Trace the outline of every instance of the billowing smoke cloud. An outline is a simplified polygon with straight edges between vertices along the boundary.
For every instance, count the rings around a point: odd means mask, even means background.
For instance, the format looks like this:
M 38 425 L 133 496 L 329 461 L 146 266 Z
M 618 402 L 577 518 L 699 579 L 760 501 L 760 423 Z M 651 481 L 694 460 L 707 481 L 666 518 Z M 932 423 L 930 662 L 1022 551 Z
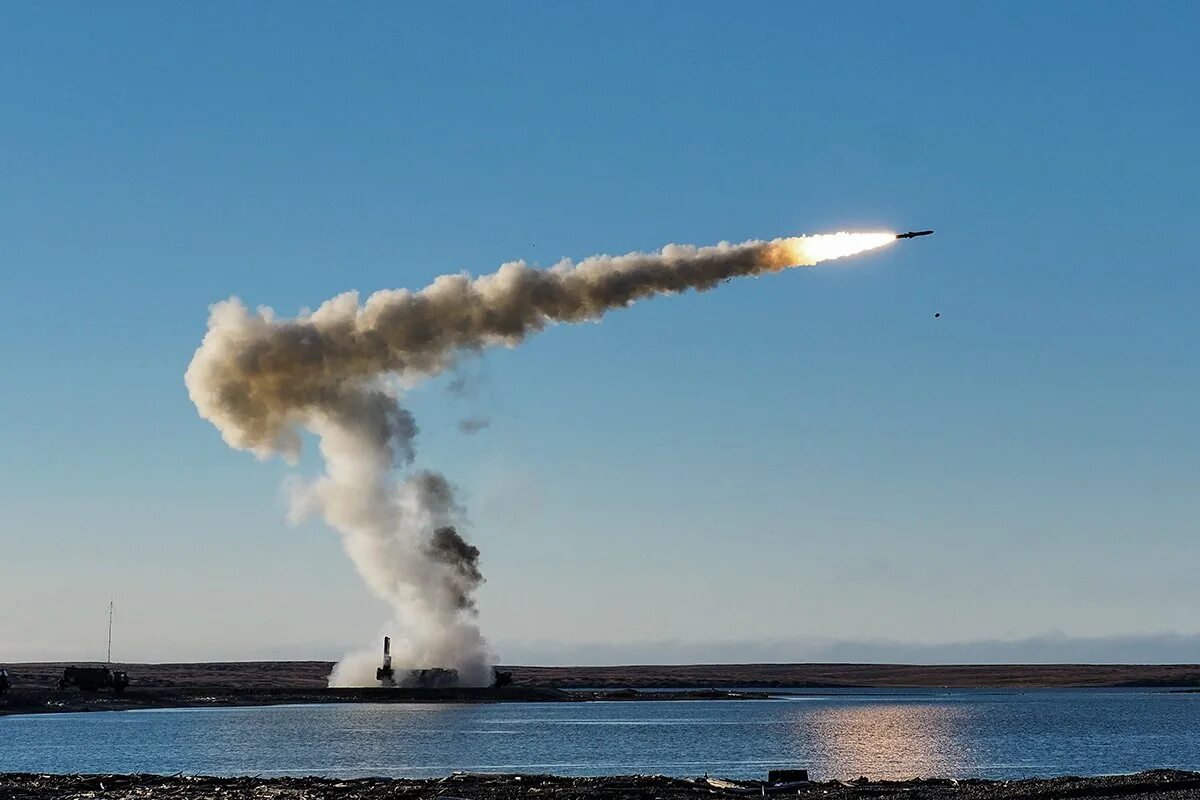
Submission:
M 654 295 L 706 290 L 731 277 L 758 275 L 862 252 L 894 241 L 891 233 L 842 233 L 702 247 L 671 245 L 659 252 L 593 257 L 576 264 L 566 260 L 544 271 L 511 261 L 489 276 L 443 275 L 421 291 L 393 290 L 376 292 L 361 307 L 357 293 L 343 293 L 297 319 L 278 319 L 268 307 L 252 313 L 235 297 L 212 306 L 207 333 L 184 377 L 197 411 L 217 427 L 228 444 L 264 459 L 279 455 L 293 462 L 299 457 L 302 429 L 316 434 L 327 471 L 319 480 L 293 490 L 293 516 L 318 513 L 343 535 L 343 545 L 371 590 L 390 604 L 403 631 L 394 654 L 398 666 L 457 668 L 464 684 L 487 684 L 493 658 L 474 620 L 474 591 L 483 580 L 478 551 L 459 535 L 465 520 L 448 481 L 432 472 L 419 472 L 398 481 L 395 469 L 412 464 L 416 424 L 400 403 L 399 388 L 449 368 L 459 355 L 495 345 L 513 346 L 552 323 L 594 320 L 611 310 Z M 330 680 L 340 686 L 374 682 L 373 654 L 345 658 Z

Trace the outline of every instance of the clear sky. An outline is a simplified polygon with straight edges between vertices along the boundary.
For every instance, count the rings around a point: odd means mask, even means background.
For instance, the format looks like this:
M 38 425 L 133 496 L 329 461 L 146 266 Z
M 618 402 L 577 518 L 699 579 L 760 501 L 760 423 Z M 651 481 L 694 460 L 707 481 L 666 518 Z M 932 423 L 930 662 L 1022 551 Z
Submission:
M 446 471 L 464 494 L 483 559 L 482 624 L 507 662 L 857 657 L 1052 660 L 1079 638 L 1103 658 L 1114 641 L 1140 660 L 1199 658 L 1200 382 L 1196 208 L 1200 5 L 1193 3 L 723 3 L 219 3 L 5 4 L 0 46 L 0 661 L 101 657 L 108 598 L 118 602 L 114 657 L 128 660 L 332 656 L 371 640 L 389 612 L 362 587 L 335 534 L 315 522 L 289 528 L 281 486 L 290 468 L 229 450 L 189 402 L 181 376 L 204 331 L 208 304 L 235 294 L 289 316 L 342 291 L 422 286 L 445 271 L 488 272 L 507 259 L 549 264 L 562 257 L 837 230 L 936 228 L 937 234 L 842 263 L 726 285 L 704 295 L 655 299 L 591 325 L 563 327 L 466 365 L 474 391 L 459 399 L 438 380 L 408 398 L 421 426 L 417 464 Z M 465 437 L 455 423 L 474 414 L 490 417 L 490 428 Z

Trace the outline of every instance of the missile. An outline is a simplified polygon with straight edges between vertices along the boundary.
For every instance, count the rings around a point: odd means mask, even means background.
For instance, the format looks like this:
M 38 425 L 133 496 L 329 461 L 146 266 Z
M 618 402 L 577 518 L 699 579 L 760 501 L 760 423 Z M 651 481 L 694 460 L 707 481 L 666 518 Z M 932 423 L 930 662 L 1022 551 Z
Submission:
M 929 230 L 922 231 L 911 231 L 899 234 L 896 235 L 896 239 L 909 239 L 917 237 L 930 235 L 935 231 Z

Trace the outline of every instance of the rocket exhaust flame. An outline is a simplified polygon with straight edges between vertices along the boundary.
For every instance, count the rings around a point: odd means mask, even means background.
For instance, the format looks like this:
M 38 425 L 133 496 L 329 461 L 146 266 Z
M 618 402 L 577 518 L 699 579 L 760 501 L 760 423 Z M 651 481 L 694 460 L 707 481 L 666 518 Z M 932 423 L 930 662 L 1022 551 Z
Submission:
M 411 383 L 449 368 L 460 353 L 497 345 L 512 346 L 553 323 L 596 320 L 609 311 L 655 295 L 707 290 L 732 277 L 755 276 L 857 254 L 897 241 L 895 233 L 839 233 L 700 247 L 670 244 L 659 252 L 592 257 L 576 264 L 567 259 L 543 271 L 519 261 L 506 263 L 493 274 L 473 278 L 465 274 L 442 275 L 421 291 L 391 290 L 376 292 L 360 307 L 358 293 L 347 292 L 294 319 L 278 319 L 269 307 L 252 313 L 235 297 L 212 306 L 206 335 L 186 371 L 185 384 L 201 416 L 215 425 L 228 445 L 264 459 L 279 455 L 294 463 L 299 454 L 301 428 L 317 435 L 326 473 L 310 485 L 293 488 L 293 517 L 318 513 L 342 535 L 344 547 L 370 589 L 390 604 L 405 635 L 397 644 L 396 660 L 414 668 L 457 668 L 462 684 L 488 685 L 494 659 L 475 621 L 474 592 L 484 579 L 478 565 L 479 551 L 461 536 L 463 513 L 446 478 L 424 470 L 398 481 L 394 469 L 412 464 L 416 424 L 401 404 L 397 379 Z M 344 658 L 331 675 L 331 685 L 372 685 L 378 656 L 373 649 Z

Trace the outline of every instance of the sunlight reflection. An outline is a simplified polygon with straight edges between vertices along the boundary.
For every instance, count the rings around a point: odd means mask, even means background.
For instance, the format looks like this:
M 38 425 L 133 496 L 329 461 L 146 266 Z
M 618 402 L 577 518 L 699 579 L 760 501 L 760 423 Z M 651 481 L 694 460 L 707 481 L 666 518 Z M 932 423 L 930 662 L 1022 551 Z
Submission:
M 808 748 L 815 758 L 812 766 L 820 778 L 852 778 L 864 774 L 876 778 L 901 778 L 942 776 L 960 771 L 964 763 L 971 761 L 971 754 L 962 752 L 966 738 L 962 733 L 969 721 L 969 714 L 960 706 L 944 704 L 882 704 L 837 706 L 813 710 L 799 734 L 809 739 Z

